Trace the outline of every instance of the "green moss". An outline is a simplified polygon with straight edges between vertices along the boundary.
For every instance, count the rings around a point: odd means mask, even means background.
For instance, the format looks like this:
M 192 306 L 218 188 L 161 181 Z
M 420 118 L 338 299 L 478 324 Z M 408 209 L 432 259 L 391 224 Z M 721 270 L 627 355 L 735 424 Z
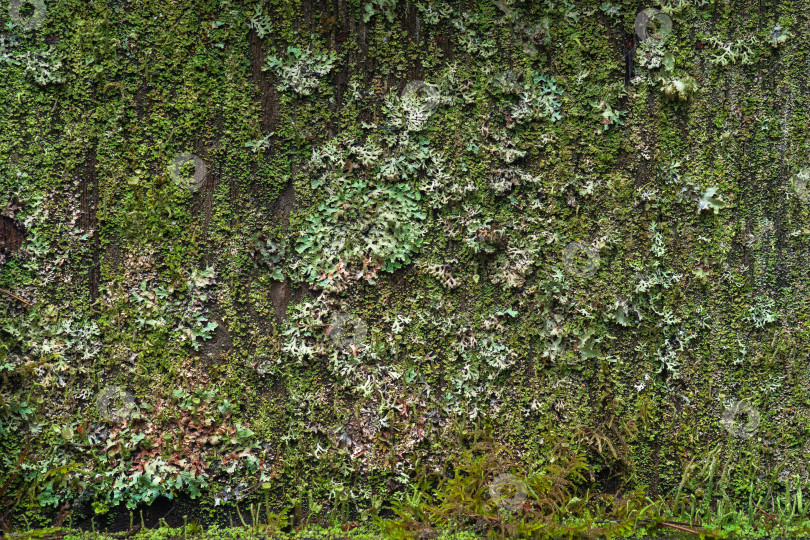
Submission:
M 661 44 L 640 44 L 627 56 L 637 6 L 625 1 L 596 6 L 585 2 L 348 2 L 338 11 L 316 2 L 121 3 L 51 2 L 40 28 L 23 29 L 3 10 L 0 70 L 0 205 L 4 226 L 22 232 L 22 251 L 0 251 L 0 487 L 0 502 L 15 510 L 2 518 L 8 527 L 46 526 L 66 502 L 73 518 L 107 512 L 119 501 L 148 501 L 158 494 L 197 497 L 194 503 L 216 515 L 215 499 L 229 487 L 263 503 L 255 488 L 267 482 L 270 505 L 296 523 L 374 519 L 413 496 L 424 473 L 459 458 L 460 446 L 443 443 L 449 432 L 485 418 L 525 470 L 548 466 L 555 444 L 579 449 L 589 468 L 579 489 L 655 500 L 668 519 L 699 517 L 724 531 L 768 528 L 765 510 L 800 528 L 804 510 L 777 509 L 807 490 L 805 349 L 808 207 L 791 179 L 807 166 L 806 39 L 800 31 L 806 1 L 731 5 L 703 0 L 668 2 L 674 32 Z M 137 397 L 141 418 L 121 426 L 102 419 L 95 398 L 112 384 Z M 736 399 L 750 402 L 761 415 L 753 437 L 737 438 L 719 420 Z M 207 176 L 194 191 L 178 187 L 169 171 L 172 159 L 193 153 L 206 163 Z M 331 323 L 339 313 L 357 316 L 369 330 L 360 347 L 336 346 Z M 591 277 L 565 267 L 566 246 L 579 241 L 600 254 Z M 194 446 L 192 435 L 219 429 L 229 430 L 227 445 Z M 190 395 L 216 387 L 218 397 L 185 409 L 172 391 Z M 216 282 L 188 285 L 207 268 L 215 269 Z M 410 83 L 431 85 L 416 100 L 404 89 Z M 141 441 L 169 435 L 156 454 Z M 161 482 L 136 473 L 161 468 Z M 747 501 L 775 501 L 752 512 Z M 673 507 L 677 493 L 691 510 Z

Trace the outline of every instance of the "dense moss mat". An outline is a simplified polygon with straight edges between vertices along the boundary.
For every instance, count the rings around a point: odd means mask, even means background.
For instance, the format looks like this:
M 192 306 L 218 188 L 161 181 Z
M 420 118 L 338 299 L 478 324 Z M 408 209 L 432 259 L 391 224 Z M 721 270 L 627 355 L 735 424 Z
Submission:
M 378 515 L 393 518 L 392 535 L 457 524 L 472 527 L 524 520 L 541 528 L 576 518 L 569 531 L 649 519 L 725 527 L 799 527 L 807 513 L 810 397 L 808 393 L 810 216 L 808 123 L 809 1 L 670 0 L 654 7 L 633 1 L 223 0 L 12 0 L 0 14 L 0 530 L 127 523 L 128 512 L 178 503 L 198 524 L 223 526 L 251 504 L 266 506 L 294 527 L 306 522 L 372 523 Z M 499 487 L 508 476 L 526 487 L 519 505 L 504 515 Z M 513 528 L 497 534 L 535 534 Z
M 327 527 L 314 526 L 302 527 L 286 532 L 273 528 L 269 529 L 262 526 L 251 526 L 202 529 L 192 524 L 178 528 L 162 527 L 151 529 L 135 528 L 120 534 L 55 528 L 51 528 L 7 535 L 8 540 L 119 540 L 126 537 L 135 540 L 185 540 L 189 539 L 212 540 L 272 539 L 277 540 L 374 540 L 386 538 L 422 538 L 436 540 L 480 540 L 486 538 L 503 538 L 504 536 L 491 531 L 489 535 L 479 532 L 461 531 L 457 528 L 424 530 L 419 534 L 406 536 L 394 535 L 384 527 L 370 525 L 362 526 L 350 525 Z M 748 528 L 704 529 L 697 527 L 693 530 L 687 527 L 669 524 L 670 529 L 663 526 L 641 526 L 632 528 L 624 534 L 619 533 L 604 535 L 587 533 L 573 536 L 535 535 L 534 538 L 685 538 L 735 538 L 806 537 L 807 527 L 759 530 Z
M 156 529 L 140 531 L 128 537 L 134 540 L 175 540 L 191 538 L 196 538 L 202 540 L 239 540 L 264 539 L 271 538 L 281 540 L 375 540 L 383 537 L 379 530 L 372 531 L 367 528 L 345 528 L 338 527 L 328 528 L 312 527 L 292 533 L 274 532 L 247 527 L 219 529 L 215 528 L 203 532 L 195 530 L 190 526 L 188 530 L 163 527 Z M 25 536 L 12 536 L 11 540 L 18 540 L 38 538 L 52 538 L 56 537 L 66 540 L 109 540 L 119 538 L 108 534 L 83 531 L 74 531 L 64 530 L 60 531 L 44 530 Z M 482 536 L 471 533 L 462 533 L 446 531 L 435 536 L 436 540 L 479 540 Z

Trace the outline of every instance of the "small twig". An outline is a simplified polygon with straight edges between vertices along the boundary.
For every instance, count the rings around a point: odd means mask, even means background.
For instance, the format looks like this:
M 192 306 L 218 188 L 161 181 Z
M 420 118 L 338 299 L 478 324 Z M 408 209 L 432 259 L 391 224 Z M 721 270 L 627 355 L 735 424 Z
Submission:
M 661 522 L 661 526 L 662 525 L 678 530 L 691 533 L 692 534 L 698 535 L 699 533 L 688 528 L 675 525 L 671 523 L 665 522 Z
M 33 306 L 32 305 L 32 304 L 8 291 L 5 290 L 0 288 L 0 292 L 4 293 L 13 298 L 19 301 L 29 307 Z
M 688 528 L 679 526 L 680 525 L 686 525 L 686 523 L 680 522 L 670 522 L 664 521 L 659 523 L 661 525 L 676 529 L 682 531 L 691 533 L 697 535 L 701 534 Z M 649 519 L 639 519 L 638 522 L 650 523 L 654 523 L 656 521 Z
M 686 526 L 687 525 L 692 526 L 692 524 L 687 522 L 673 521 L 668 520 L 667 523 Z
M 16 475 L 28 452 L 31 440 L 30 438 L 26 441 L 26 445 L 21 454 L 14 470 L 9 477 L 0 490 L 0 497 L 4 494 L 11 484 Z M 4 514 L 0 515 L 0 531 L 9 532 L 10 526 L 6 521 L 8 517 L 14 509 L 19 503 L 19 497 L 17 502 L 13 503 Z
M 16 472 L 20 467 L 23 461 L 26 456 L 29 449 L 30 443 L 30 439 L 28 439 L 25 447 L 19 458 L 14 470 L 10 476 L 0 490 L 0 496 L 2 496 L 8 488 L 11 483 L 16 475 Z
M 778 518 L 774 515 L 762 509 L 762 508 L 755 504 L 756 508 L 761 511 L 761 512 L 774 519 L 776 519 Z
M 784 529 L 776 516 L 764 510 L 757 505 L 755 505 L 759 511 L 763 513 L 774 521 L 774 523 L 778 525 L 781 532 L 784 537 L 785 533 Z

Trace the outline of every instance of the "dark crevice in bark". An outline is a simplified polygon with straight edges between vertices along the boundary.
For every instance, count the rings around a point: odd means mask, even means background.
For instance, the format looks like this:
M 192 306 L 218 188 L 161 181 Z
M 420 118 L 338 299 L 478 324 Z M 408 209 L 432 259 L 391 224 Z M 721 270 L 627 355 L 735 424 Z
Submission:
M 94 149 L 85 160 L 80 179 L 80 214 L 79 223 L 82 231 L 93 231 L 90 239 L 91 245 L 90 266 L 87 277 L 91 304 L 96 301 L 99 293 L 100 275 L 100 242 L 97 212 L 99 193 L 99 185 L 96 170 L 96 153 Z

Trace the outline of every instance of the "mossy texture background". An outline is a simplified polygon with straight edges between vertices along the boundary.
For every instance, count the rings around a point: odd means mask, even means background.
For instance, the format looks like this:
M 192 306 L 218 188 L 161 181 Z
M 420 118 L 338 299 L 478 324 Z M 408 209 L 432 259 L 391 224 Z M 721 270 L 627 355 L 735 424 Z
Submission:
M 422 473 L 450 470 L 464 432 L 488 427 L 513 452 L 500 472 L 541 467 L 563 446 L 586 456 L 593 488 L 613 495 L 644 487 L 653 497 L 678 491 L 716 502 L 793 490 L 808 481 L 808 235 L 808 97 L 810 2 L 674 0 L 662 6 L 626 1 L 260 1 L 39 0 L 2 6 L 0 47 L 0 379 L 0 498 L 34 524 L 137 506 L 165 495 L 193 498 L 203 513 L 255 498 L 315 515 L 339 509 L 364 520 L 405 496 Z M 633 29 L 639 11 L 662 7 L 663 28 L 643 42 Z

